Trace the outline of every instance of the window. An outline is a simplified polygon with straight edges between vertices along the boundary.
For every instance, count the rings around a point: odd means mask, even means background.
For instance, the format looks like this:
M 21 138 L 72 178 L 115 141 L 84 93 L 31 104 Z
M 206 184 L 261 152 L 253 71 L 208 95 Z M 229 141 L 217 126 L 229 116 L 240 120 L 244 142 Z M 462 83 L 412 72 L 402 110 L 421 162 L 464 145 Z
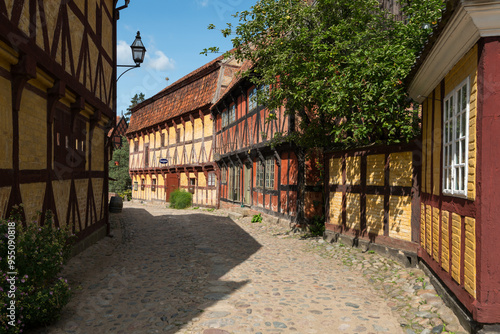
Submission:
M 72 122 L 72 117 L 69 113 L 59 109 L 56 109 L 54 124 L 54 140 L 53 145 L 54 163 L 55 169 L 61 172 L 72 169 L 74 170 L 81 171 L 85 170 L 86 159 L 85 144 L 87 138 L 86 121 L 78 115 L 75 120 L 74 118 L 75 126 L 73 130 L 70 125 Z
M 141 182 L 141 190 L 144 191 L 145 189 L 145 179 L 142 179 Z
M 226 184 L 227 182 L 227 170 L 225 167 L 223 170 L 222 168 L 221 177 L 221 183 Z
M 215 185 L 215 172 L 208 172 L 208 178 L 207 183 L 208 187 L 214 187 Z
M 261 189 L 264 185 L 264 171 L 265 169 L 264 164 L 263 162 L 259 160 L 257 163 L 256 178 L 256 187 L 261 187 Z
M 136 191 L 138 190 L 138 182 L 134 182 L 133 190 Z
M 266 159 L 265 174 L 265 188 L 268 189 L 274 189 L 274 179 L 275 169 L 274 158 L 268 158 L 270 159 Z
M 138 140 L 134 140 L 134 152 L 138 152 L 139 150 L 139 144 Z
M 165 134 L 163 133 L 161 133 L 161 147 L 164 147 L 165 145 Z
M 155 192 L 156 188 L 156 179 L 152 179 L 152 183 L 151 190 L 153 192 Z
M 176 143 L 180 143 L 180 129 L 176 129 Z
M 469 100 L 469 78 L 457 86 L 444 100 L 443 137 L 443 193 L 451 195 L 462 196 L 467 196 L 468 154 Z
M 229 123 L 235 122 L 236 116 L 236 107 L 234 103 L 229 109 L 228 120 Z
M 149 144 L 147 144 L 146 146 L 145 144 L 144 151 L 144 157 L 145 167 L 149 167 Z
M 195 186 L 196 184 L 196 179 L 194 178 L 190 178 L 190 186 Z
M 226 127 L 228 124 L 228 113 L 227 111 L 223 111 L 221 115 L 222 121 L 222 127 Z
M 257 89 L 255 88 L 250 91 L 248 98 L 248 110 L 249 112 L 253 110 L 257 107 Z

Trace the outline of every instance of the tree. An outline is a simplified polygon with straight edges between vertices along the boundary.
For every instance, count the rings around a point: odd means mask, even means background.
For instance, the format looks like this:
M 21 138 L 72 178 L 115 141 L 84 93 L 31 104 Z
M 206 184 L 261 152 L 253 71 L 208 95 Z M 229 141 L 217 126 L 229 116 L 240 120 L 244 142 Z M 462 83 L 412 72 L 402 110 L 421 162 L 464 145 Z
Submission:
M 299 129 L 298 133 L 281 139 L 292 140 L 304 147 L 343 148 L 382 143 L 404 142 L 412 139 L 419 133 L 419 121 L 416 109 L 411 107 L 403 82 L 410 69 L 430 30 L 422 29 L 423 23 L 433 23 L 440 17 L 443 0 L 419 0 L 407 1 L 402 13 L 406 20 L 401 22 L 380 8 L 378 0 L 320 0 L 311 6 L 303 0 L 260 0 L 250 10 L 235 14 L 240 21 L 236 29 L 230 25 L 221 31 L 225 37 L 232 36 L 234 50 L 229 53 L 240 61 L 248 60 L 254 63 L 254 68 L 241 74 L 257 86 L 271 85 L 271 89 L 258 98 L 270 109 L 285 107 L 288 113 L 295 113 Z M 203 52 L 218 51 L 214 46 Z M 216 28 L 210 24 L 209 29 Z
M 120 149 L 114 150 L 112 159 L 109 163 L 109 178 L 116 180 L 109 180 L 109 191 L 111 192 L 120 193 L 131 189 L 131 179 L 129 175 L 129 147 L 128 140 L 124 137 L 122 137 L 122 146 Z
M 132 113 L 132 109 L 139 104 L 145 100 L 145 96 L 142 92 L 138 94 L 135 94 L 131 99 L 131 103 L 127 109 L 127 112 L 123 115 L 127 118 L 127 122 L 129 120 Z

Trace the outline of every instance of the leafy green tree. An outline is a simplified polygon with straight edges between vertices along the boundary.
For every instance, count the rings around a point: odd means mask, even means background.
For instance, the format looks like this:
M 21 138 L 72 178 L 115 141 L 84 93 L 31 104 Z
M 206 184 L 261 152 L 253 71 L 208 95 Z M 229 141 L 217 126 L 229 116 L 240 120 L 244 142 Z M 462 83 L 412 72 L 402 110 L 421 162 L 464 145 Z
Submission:
M 109 191 L 111 192 L 120 193 L 130 189 L 131 185 L 131 179 L 129 175 L 129 145 L 127 139 L 124 137 L 122 137 L 122 146 L 120 149 L 114 150 L 112 159 L 109 163 L 109 177 L 117 181 L 109 180 Z
M 271 85 L 272 89 L 258 97 L 270 109 L 285 107 L 288 112 L 294 114 L 299 130 L 297 134 L 282 139 L 293 140 L 302 147 L 320 147 L 330 149 L 337 149 L 375 144 L 404 142 L 413 139 L 419 132 L 418 114 L 408 98 L 403 82 L 410 70 L 431 29 L 423 29 L 423 24 L 432 24 L 440 17 L 443 0 L 418 0 L 406 1 L 401 11 L 406 20 L 397 20 L 390 14 L 381 9 L 377 0 L 320 0 L 311 6 L 303 0 L 259 0 L 250 10 L 235 14 L 240 21 L 237 27 L 229 26 L 221 31 L 225 37 L 231 37 L 234 50 L 230 52 L 236 59 L 253 61 L 254 69 L 241 74 L 257 85 Z M 218 51 L 217 47 L 204 49 L 204 53 Z
M 132 109 L 139 104 L 145 100 L 145 96 L 142 92 L 138 94 L 135 94 L 131 99 L 131 103 L 127 109 L 127 112 L 123 115 L 126 117 L 127 121 L 129 120 L 132 113 Z

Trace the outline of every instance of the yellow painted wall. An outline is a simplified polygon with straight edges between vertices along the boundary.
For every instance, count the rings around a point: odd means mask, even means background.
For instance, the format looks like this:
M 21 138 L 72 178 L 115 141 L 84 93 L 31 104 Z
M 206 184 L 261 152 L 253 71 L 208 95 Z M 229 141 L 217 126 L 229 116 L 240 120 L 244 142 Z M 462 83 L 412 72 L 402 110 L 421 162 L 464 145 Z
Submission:
M 389 184 L 392 186 L 399 186 L 412 187 L 412 152 L 401 152 L 399 153 L 394 153 L 390 154 L 389 159 L 389 171 L 390 169 Z
M 426 214 L 425 225 L 425 236 L 421 236 L 421 237 L 425 237 L 426 241 L 425 242 L 425 248 L 428 254 L 432 254 L 432 208 L 430 205 L 426 205 L 425 216 Z
M 0 187 L 0 219 L 7 218 L 7 213 L 6 211 L 10 195 L 11 189 L 11 187 Z
M 461 218 L 458 214 L 452 213 L 452 219 L 451 226 L 452 230 L 451 251 L 452 255 L 451 268 L 451 275 L 454 280 L 460 284 L 461 283 L 460 276 L 460 269 L 461 265 L 460 261 L 461 257 L 461 237 L 462 239 L 461 230 Z
M 346 183 L 348 184 L 355 185 L 359 185 L 361 180 L 361 157 L 357 156 L 359 157 L 347 157 L 346 162 Z
M 342 183 L 342 168 L 341 159 L 339 158 L 331 158 L 329 162 L 329 184 L 334 185 L 341 185 Z
M 449 212 L 443 210 L 442 213 L 441 237 L 442 241 L 441 258 L 441 267 L 447 272 L 449 272 L 450 246 L 449 233 L 450 224 L 449 219 Z
M 2 138 L 0 145 L 0 169 L 10 169 L 13 167 L 12 154 L 12 144 L 13 136 L 11 95 L 6 93 L 11 91 L 11 86 L 10 81 L 0 76 L 0 91 L 5 93 L 0 94 L 0 138 Z
M 93 133 L 92 144 L 92 170 L 97 171 L 104 171 L 104 151 L 105 137 L 106 133 L 101 128 L 96 127 Z
M 371 155 L 367 156 L 367 185 L 378 186 L 384 186 L 385 178 L 384 168 L 385 166 L 385 154 L 380 154 L 378 155 Z
M 426 221 L 425 223 L 427 215 L 425 209 L 426 211 L 426 207 L 422 202 L 421 206 L 420 223 L 420 241 L 421 245 L 425 250 L 426 248 Z
M 330 193 L 329 206 L 329 211 L 330 223 L 333 224 L 342 225 L 342 192 L 332 192 Z
M 411 241 L 411 202 L 412 200 L 410 196 L 389 196 L 389 236 L 394 238 L 407 241 Z
M 59 222 L 63 227 L 65 223 L 67 215 L 69 200 L 70 194 L 71 180 L 65 180 L 63 181 L 53 181 L 52 184 L 54 193 L 54 197 L 56 204 L 57 214 L 59 218 Z
M 433 250 L 432 255 L 435 261 L 439 263 L 440 258 L 439 249 L 439 242 L 440 236 L 439 219 L 440 213 L 438 208 L 433 208 L 432 219 L 432 241 L 433 245 L 432 250 Z
M 476 239 L 475 226 L 476 224 L 475 219 L 466 216 L 465 221 L 465 243 L 464 266 L 464 285 L 467 292 L 476 298 Z
M 47 124 L 46 103 L 45 99 L 25 88 L 23 92 L 19 114 L 19 150 L 20 170 L 39 169 L 45 169 L 47 162 Z
M 384 219 L 384 196 L 378 195 L 366 195 L 366 218 L 367 230 L 369 234 L 384 235 L 383 217 Z
M 347 212 L 346 221 L 346 226 L 351 229 L 360 230 L 360 194 L 346 193 L 346 214 Z

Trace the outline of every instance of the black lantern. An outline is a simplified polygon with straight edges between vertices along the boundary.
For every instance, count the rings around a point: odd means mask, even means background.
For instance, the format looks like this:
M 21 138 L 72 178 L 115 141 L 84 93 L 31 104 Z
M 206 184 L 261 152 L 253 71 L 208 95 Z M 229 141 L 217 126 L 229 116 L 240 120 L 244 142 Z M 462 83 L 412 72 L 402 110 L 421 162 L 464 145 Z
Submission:
M 141 39 L 140 32 L 138 31 L 135 39 L 131 46 L 133 62 L 134 60 L 135 64 L 136 65 L 115 65 L 118 67 L 126 67 L 130 68 L 128 69 L 121 74 L 116 81 L 118 81 L 124 74 L 133 69 L 136 68 L 140 67 L 140 64 L 143 63 L 145 57 L 146 49 L 143 44 Z
M 138 68 L 142 62 L 143 63 L 146 51 L 146 49 L 143 44 L 141 38 L 140 33 L 138 30 L 136 38 L 132 44 L 131 46 L 133 59 L 136 64 Z

